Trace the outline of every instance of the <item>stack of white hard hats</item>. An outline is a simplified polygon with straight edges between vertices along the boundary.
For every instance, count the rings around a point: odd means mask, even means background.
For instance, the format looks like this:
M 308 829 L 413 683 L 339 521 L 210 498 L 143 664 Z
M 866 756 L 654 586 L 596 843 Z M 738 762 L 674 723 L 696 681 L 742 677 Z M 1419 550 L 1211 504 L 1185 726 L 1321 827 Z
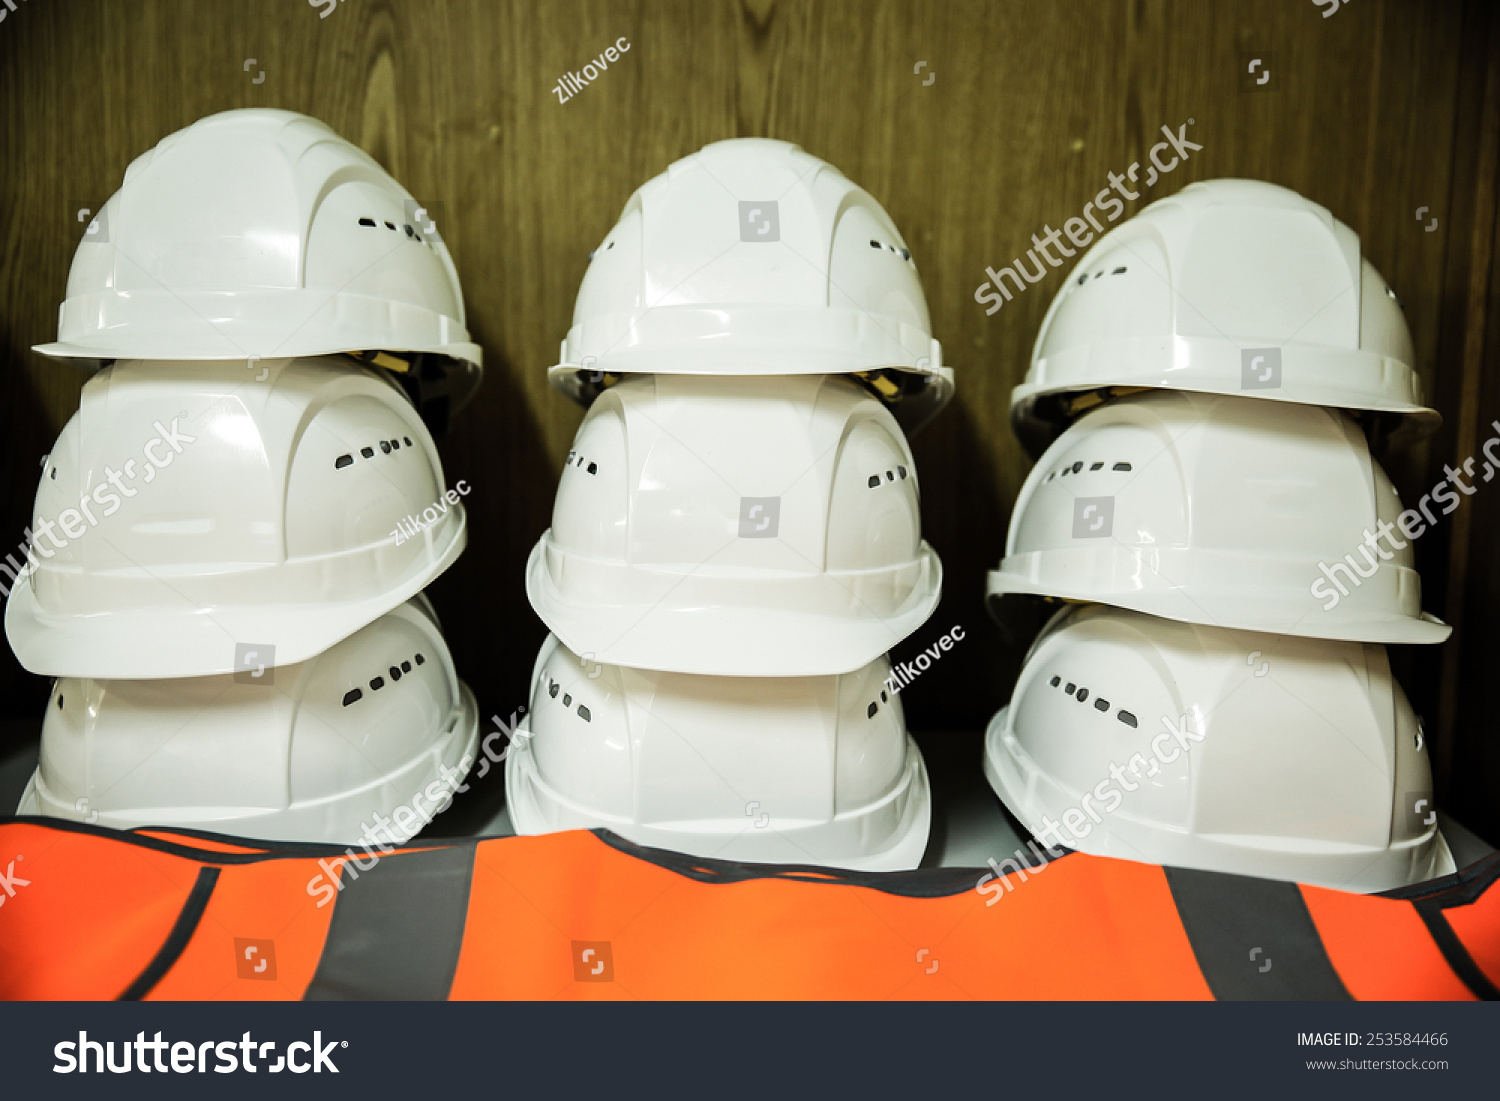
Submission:
M 39 767 L 18 809 L 123 828 L 158 825 L 275 839 L 357 842 L 379 816 L 397 815 L 379 839 L 404 840 L 445 801 L 473 759 L 478 710 L 453 665 L 423 590 L 466 545 L 465 514 L 414 401 L 442 420 L 479 382 L 480 353 L 466 333 L 460 287 L 446 248 L 409 194 L 364 153 L 310 117 L 257 108 L 216 114 L 172 135 L 134 162 L 76 251 L 59 320 L 59 340 L 39 352 L 103 363 L 43 464 L 27 561 L 6 605 L 6 634 L 23 667 L 57 679 L 46 713 Z
M 1001 564 L 988 580 L 991 609 L 1003 620 L 1017 603 L 1041 596 L 1064 604 L 1031 648 L 1009 705 L 996 716 L 986 738 L 986 775 L 1006 806 L 1047 844 L 1139 860 L 1376 892 L 1453 870 L 1432 806 L 1432 781 L 1420 724 L 1390 671 L 1384 643 L 1440 643 L 1450 629 L 1424 611 L 1411 542 L 1436 520 L 1428 501 L 1407 511 L 1366 443 L 1368 433 L 1399 439 L 1435 425 L 1438 414 L 1422 405 L 1409 331 L 1396 297 L 1361 253 L 1357 236 L 1323 208 L 1286 189 L 1255 181 L 1222 180 L 1191 185 L 1105 235 L 1084 255 L 1045 318 L 1025 381 L 1012 395 L 1012 419 L 1024 442 L 1043 452 L 1018 495 Z
M 923 761 L 905 726 L 885 654 L 929 617 L 940 595 L 941 563 L 921 537 L 916 469 L 903 431 L 929 419 L 952 394 L 952 370 L 943 366 L 911 253 L 880 204 L 831 166 L 784 142 L 749 139 L 712 144 L 639 188 L 592 257 L 552 382 L 589 408 L 562 471 L 551 524 L 530 557 L 526 587 L 533 606 L 551 631 L 536 664 L 526 727 L 507 763 L 507 799 L 518 833 L 605 826 L 635 841 L 703 856 L 888 870 L 917 867 L 927 840 L 931 801 Z

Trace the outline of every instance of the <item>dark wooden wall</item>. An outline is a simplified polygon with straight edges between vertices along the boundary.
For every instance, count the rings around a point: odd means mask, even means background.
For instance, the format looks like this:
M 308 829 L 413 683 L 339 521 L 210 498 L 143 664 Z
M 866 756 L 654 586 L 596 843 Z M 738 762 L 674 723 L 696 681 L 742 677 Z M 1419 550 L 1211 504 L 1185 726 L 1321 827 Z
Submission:
M 1359 0 L 1326 17 L 1312 0 L 824 0 L 546 0 L 342 0 L 327 19 L 303 0 L 21 0 L 0 26 L 0 555 L 22 536 L 42 455 L 76 405 L 81 375 L 28 350 L 51 335 L 78 229 L 73 202 L 107 197 L 131 158 L 205 113 L 263 104 L 314 114 L 372 153 L 417 196 L 442 202 L 476 337 L 488 353 L 486 386 L 442 443 L 448 478 L 472 483 L 470 550 L 432 589 L 461 670 L 491 713 L 519 705 L 542 629 L 523 597 L 522 563 L 548 521 L 557 472 L 581 413 L 545 383 L 588 256 L 636 185 L 711 140 L 755 134 L 790 139 L 838 166 L 882 201 L 914 248 L 938 334 L 958 375 L 958 399 L 914 445 L 923 480 L 925 529 L 947 567 L 945 603 L 912 648 L 963 622 L 970 639 L 909 691 L 908 717 L 916 727 L 976 730 L 1006 698 L 1022 650 L 985 619 L 982 575 L 999 558 L 1010 507 L 1028 465 L 1007 426 L 1007 404 L 1060 271 L 988 318 L 972 298 L 986 265 L 1014 258 L 1045 223 L 1058 227 L 1117 172 L 1144 158 L 1160 126 L 1185 124 L 1203 148 L 1129 209 L 1203 178 L 1252 175 L 1297 189 L 1348 222 L 1405 301 L 1425 381 L 1447 420 L 1443 432 L 1419 450 L 1387 457 L 1402 493 L 1419 495 L 1500 416 L 1493 238 L 1500 80 L 1497 22 L 1486 3 Z M 1395 655 L 1398 669 L 1432 733 L 1442 801 L 1494 839 L 1500 835 L 1500 733 L 1489 685 L 1500 649 L 1500 489 L 1486 488 L 1418 546 L 1430 607 L 1459 626 L 1445 647 Z M 551 93 L 555 80 L 624 35 L 633 49 L 566 105 Z M 38 714 L 46 686 L 21 672 L 7 650 L 0 659 L 0 713 Z M 1249 57 L 1265 56 L 1272 83 L 1248 93 L 1239 74 Z M 1414 215 L 1424 205 L 1440 225 L 1428 233 Z M 267 74 L 255 85 L 246 58 Z

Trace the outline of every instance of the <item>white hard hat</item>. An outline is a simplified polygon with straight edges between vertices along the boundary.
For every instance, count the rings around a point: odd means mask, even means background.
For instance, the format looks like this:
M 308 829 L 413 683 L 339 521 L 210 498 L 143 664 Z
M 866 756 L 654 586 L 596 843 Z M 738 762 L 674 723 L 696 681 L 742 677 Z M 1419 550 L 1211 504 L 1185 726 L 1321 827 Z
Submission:
M 254 838 L 347 844 L 358 842 L 377 814 L 396 814 L 397 831 L 374 831 L 367 839 L 388 844 L 408 836 L 450 796 L 475 758 L 479 716 L 473 695 L 457 678 L 442 635 L 420 608 L 405 604 L 312 660 L 249 674 L 160 681 L 120 681 L 64 677 L 55 683 L 44 723 L 39 765 L 17 813 L 47 815 L 124 829 L 151 826 L 203 829 Z
M 934 610 L 941 591 L 941 565 L 921 536 L 916 470 L 904 436 L 886 408 L 850 379 L 826 376 L 749 377 L 639 376 L 601 394 L 580 426 L 556 495 L 552 524 L 528 562 L 527 593 L 540 618 L 574 651 L 611 664 L 708 675 L 791 676 L 849 673 L 871 662 L 918 628 Z
M 512 823 L 521 835 L 603 826 L 639 844 L 728 860 L 827 865 L 874 872 L 917 868 L 928 840 L 931 801 L 923 758 L 906 731 L 899 699 L 887 689 L 890 665 L 884 657 L 849 675 L 765 679 L 704 677 L 644 671 L 584 662 L 549 635 L 534 671 L 531 708 L 506 765 L 506 796 Z
M 50 356 L 102 359 L 205 360 L 290 357 L 376 350 L 433 354 L 451 359 L 462 379 L 453 387 L 456 405 L 478 386 L 482 355 L 469 336 L 457 273 L 437 229 L 409 193 L 368 155 L 313 118 L 281 110 L 254 108 L 217 113 L 169 136 L 134 162 L 76 250 L 59 316 L 58 341 L 35 349 Z M 403 371 L 411 365 L 394 357 L 383 364 Z
M 445 490 L 439 456 L 422 422 L 400 391 L 383 376 L 335 358 L 260 363 L 263 380 L 234 363 L 198 363 L 190 373 L 174 363 L 128 362 L 100 371 L 84 387 L 80 406 L 46 460 L 35 504 L 35 532 L 25 581 L 14 586 L 6 610 L 6 632 L 21 664 L 33 673 L 118 679 L 184 677 L 235 672 L 237 648 L 274 649 L 275 664 L 304 662 L 416 594 L 454 561 L 466 543 L 466 520 L 456 493 Z
M 988 576 L 991 607 L 1005 594 L 1028 593 L 1081 601 L 1097 601 L 1188 622 L 1324 638 L 1401 643 L 1441 643 L 1452 629 L 1421 610 L 1421 585 L 1410 541 L 1396 525 L 1403 504 L 1353 420 L 1336 410 L 1186 392 L 1150 391 L 1120 398 L 1084 415 L 1051 445 L 1025 481 L 1015 504 L 1001 567 Z M 1416 535 L 1427 521 L 1415 510 L 1407 519 Z
M 1007 808 L 1043 842 L 1110 857 L 1300 882 L 1348 891 L 1375 892 L 1429 879 L 1455 871 L 1432 810 L 1432 779 L 1420 727 L 1378 644 L 1321 641 L 1184 624 L 1099 605 L 1062 610 L 1034 644 L 1024 663 L 1009 706 L 996 715 L 986 734 L 985 775 Z
M 671 166 L 632 195 L 618 222 L 593 254 L 577 297 L 572 327 L 562 344 L 561 363 L 549 372 L 554 385 L 584 405 L 620 375 L 642 373 L 727 375 L 862 374 L 910 429 L 931 418 L 951 397 L 954 377 L 933 337 L 925 298 L 908 246 L 880 204 L 831 166 L 787 142 L 753 138 L 716 142 Z
M 1195 183 L 1108 232 L 1084 254 L 1051 305 L 1037 337 L 1025 381 L 1013 391 L 1011 411 L 1016 433 L 1036 452 L 1078 406 L 1097 400 L 1093 393 L 1126 386 L 1238 394 L 1263 399 L 1403 415 L 1420 431 L 1437 426 L 1439 415 L 1424 406 L 1409 329 L 1395 295 L 1360 251 L 1359 237 L 1324 208 L 1287 189 L 1259 181 L 1227 179 Z

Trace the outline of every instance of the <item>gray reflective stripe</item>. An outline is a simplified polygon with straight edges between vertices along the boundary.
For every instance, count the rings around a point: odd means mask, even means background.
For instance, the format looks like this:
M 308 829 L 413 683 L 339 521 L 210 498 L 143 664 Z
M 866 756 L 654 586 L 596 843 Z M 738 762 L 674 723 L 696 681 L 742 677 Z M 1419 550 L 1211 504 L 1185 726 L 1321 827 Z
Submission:
M 1295 884 L 1239 876 L 1169 867 L 1164 869 L 1178 912 L 1201 971 L 1215 997 L 1221 1000 L 1351 1000 L 1329 958 L 1299 889 Z
M 305 1000 L 445 1000 L 449 993 L 463 941 L 474 861 L 473 842 L 440 849 L 384 856 L 368 871 L 347 864 L 342 872 L 345 887 L 339 892 L 319 966 L 304 996 Z

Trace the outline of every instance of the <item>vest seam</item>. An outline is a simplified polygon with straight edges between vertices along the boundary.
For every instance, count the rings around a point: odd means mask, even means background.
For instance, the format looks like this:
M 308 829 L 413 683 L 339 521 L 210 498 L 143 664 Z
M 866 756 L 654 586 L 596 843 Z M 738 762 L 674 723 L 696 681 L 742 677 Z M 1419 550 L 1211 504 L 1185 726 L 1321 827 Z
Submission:
M 154 988 L 179 959 L 192 940 L 214 892 L 221 870 L 216 867 L 202 867 L 169 933 L 148 965 L 117 999 L 123 1001 L 139 1001 Z
M 1483 1001 L 1500 1001 L 1500 991 L 1473 959 L 1466 947 L 1442 912 L 1443 908 L 1431 900 L 1421 900 L 1412 903 L 1425 925 L 1435 945 L 1454 974 L 1470 992 Z

